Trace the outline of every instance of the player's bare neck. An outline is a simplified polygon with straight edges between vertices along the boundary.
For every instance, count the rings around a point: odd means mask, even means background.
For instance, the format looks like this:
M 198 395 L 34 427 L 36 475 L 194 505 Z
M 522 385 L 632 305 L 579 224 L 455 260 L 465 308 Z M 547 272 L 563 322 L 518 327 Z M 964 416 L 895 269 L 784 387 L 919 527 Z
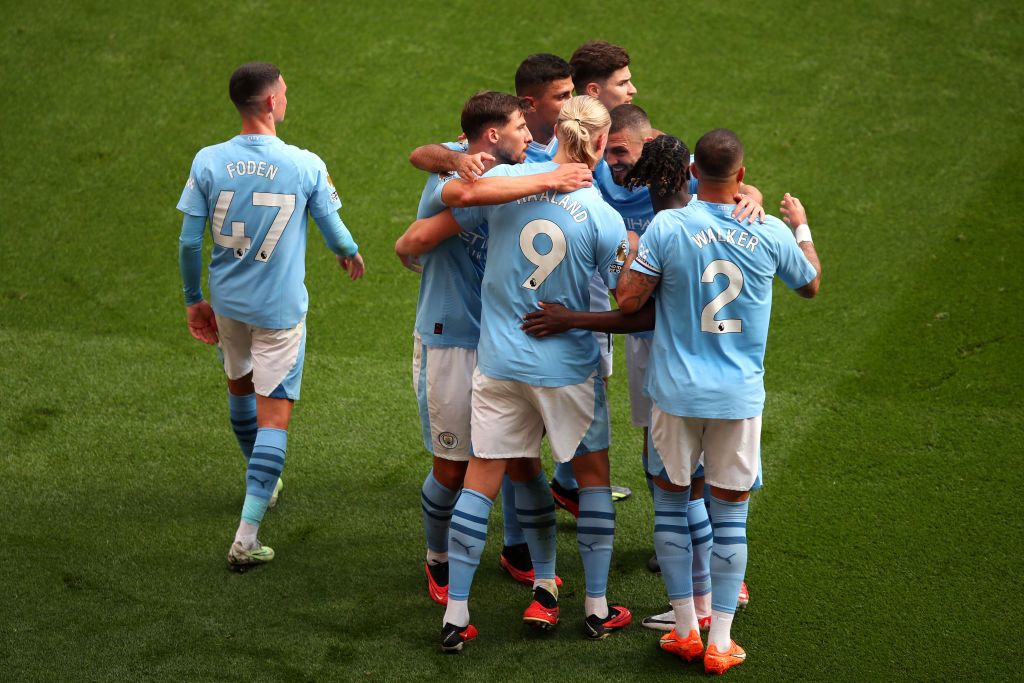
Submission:
M 241 135 L 263 135 L 276 136 L 276 125 L 272 117 L 242 117 Z
M 698 185 L 698 199 L 705 202 L 723 204 L 736 204 L 735 196 L 739 193 L 739 183 L 734 182 L 724 183 L 716 183 L 709 181 L 701 180 Z
M 683 208 L 688 205 L 692 197 L 688 192 L 684 191 L 672 194 L 665 197 L 658 197 L 651 193 L 651 203 L 656 213 L 663 210 Z
M 527 113 L 526 117 L 527 125 L 534 142 L 542 146 L 548 146 L 554 136 L 554 131 L 553 127 L 546 127 L 539 121 L 531 119 L 531 115 Z

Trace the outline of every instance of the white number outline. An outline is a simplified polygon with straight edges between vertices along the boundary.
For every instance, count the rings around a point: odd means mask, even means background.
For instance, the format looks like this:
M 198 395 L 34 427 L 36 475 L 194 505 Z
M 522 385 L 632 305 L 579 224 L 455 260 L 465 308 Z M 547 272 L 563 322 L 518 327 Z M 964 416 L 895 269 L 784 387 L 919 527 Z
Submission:
M 743 329 L 743 323 L 741 319 L 734 319 L 716 320 L 716 315 L 727 305 L 736 299 L 741 293 L 744 282 L 743 272 L 736 264 L 728 260 L 719 259 L 711 262 L 702 273 L 701 282 L 705 284 L 713 284 L 717 275 L 724 274 L 728 279 L 728 286 L 704 306 L 701 315 L 701 331 L 713 334 L 741 333 Z
M 266 235 L 258 248 L 258 253 L 254 261 L 266 263 L 271 257 L 282 234 L 295 210 L 296 198 L 294 194 L 285 194 L 254 192 L 251 198 L 252 206 L 276 207 L 278 210 Z M 245 235 L 245 223 L 240 221 L 231 221 L 231 234 L 222 234 L 223 226 L 235 193 L 224 189 L 219 195 L 211 220 L 211 231 L 214 243 L 232 251 L 237 260 L 243 258 L 248 252 L 251 246 L 251 239 Z
M 526 289 L 535 290 L 544 282 L 564 259 L 567 252 L 566 238 L 561 228 L 552 221 L 545 219 L 534 219 L 527 223 L 523 228 L 520 235 L 520 247 L 525 259 L 538 267 L 526 279 L 521 286 Z M 540 254 L 534 246 L 534 241 L 537 236 L 542 234 L 546 235 L 551 239 L 552 247 L 548 254 Z

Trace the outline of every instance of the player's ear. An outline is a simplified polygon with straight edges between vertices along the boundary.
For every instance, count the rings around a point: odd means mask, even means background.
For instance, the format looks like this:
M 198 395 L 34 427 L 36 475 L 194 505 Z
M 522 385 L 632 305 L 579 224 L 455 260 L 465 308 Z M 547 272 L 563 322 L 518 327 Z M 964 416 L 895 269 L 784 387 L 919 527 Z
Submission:
M 601 91 L 601 88 L 599 84 L 595 82 L 589 82 L 585 87 L 585 94 L 598 99 Z
M 487 139 L 491 144 L 495 144 L 499 141 L 500 137 L 499 133 L 497 129 L 492 127 L 487 129 Z
M 745 167 L 741 166 L 738 171 L 736 176 L 737 180 L 738 183 L 742 183 L 745 173 Z
M 532 96 L 522 96 L 520 99 L 528 105 L 526 112 L 536 112 L 536 99 Z

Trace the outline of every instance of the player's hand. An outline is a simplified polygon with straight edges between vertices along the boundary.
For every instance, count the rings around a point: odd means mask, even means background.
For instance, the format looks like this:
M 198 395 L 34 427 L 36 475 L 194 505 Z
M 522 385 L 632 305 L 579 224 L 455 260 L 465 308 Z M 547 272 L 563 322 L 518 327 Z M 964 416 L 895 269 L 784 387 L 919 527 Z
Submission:
M 786 192 L 780 204 L 780 210 L 783 215 L 784 222 L 792 229 L 807 223 L 807 218 L 806 211 L 799 199 Z
M 218 338 L 216 319 L 212 307 L 204 300 L 186 307 L 187 324 L 191 335 L 196 339 L 207 344 L 217 344 Z
M 560 193 L 568 193 L 583 188 L 593 186 L 593 175 L 591 170 L 587 165 L 580 163 L 564 163 L 557 170 L 551 171 L 552 189 Z
M 763 223 L 766 215 L 762 206 L 753 198 L 748 195 L 739 193 L 733 196 L 737 202 L 737 206 L 732 213 L 732 217 L 741 223 L 746 219 L 748 224 L 753 223 L 756 217 L 759 223 Z
M 364 275 L 365 269 L 365 265 L 361 254 L 357 252 L 354 256 L 349 257 L 337 256 L 337 261 L 342 268 L 347 271 L 351 280 L 355 280 L 359 279 Z
M 571 311 L 559 303 L 540 301 L 538 305 L 540 310 L 524 314 L 522 328 L 526 333 L 536 337 L 543 337 L 564 332 L 572 328 L 571 319 Z
M 485 161 L 494 161 L 495 157 L 485 152 L 480 152 L 475 154 L 460 154 L 455 170 L 461 178 L 470 182 L 477 180 L 485 171 Z
M 396 254 L 405 268 L 417 274 L 422 273 L 423 268 L 418 256 L 400 254 Z

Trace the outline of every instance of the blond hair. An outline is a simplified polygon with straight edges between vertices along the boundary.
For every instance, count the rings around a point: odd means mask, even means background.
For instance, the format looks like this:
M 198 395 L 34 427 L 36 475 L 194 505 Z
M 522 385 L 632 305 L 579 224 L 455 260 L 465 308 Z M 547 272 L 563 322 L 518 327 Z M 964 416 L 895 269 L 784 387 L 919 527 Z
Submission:
M 583 95 L 570 98 L 561 109 L 556 126 L 556 133 L 560 148 L 564 150 L 571 161 L 586 164 L 593 168 L 600 159 L 595 143 L 595 137 L 601 131 L 610 127 L 611 118 L 605 106 L 595 98 Z

